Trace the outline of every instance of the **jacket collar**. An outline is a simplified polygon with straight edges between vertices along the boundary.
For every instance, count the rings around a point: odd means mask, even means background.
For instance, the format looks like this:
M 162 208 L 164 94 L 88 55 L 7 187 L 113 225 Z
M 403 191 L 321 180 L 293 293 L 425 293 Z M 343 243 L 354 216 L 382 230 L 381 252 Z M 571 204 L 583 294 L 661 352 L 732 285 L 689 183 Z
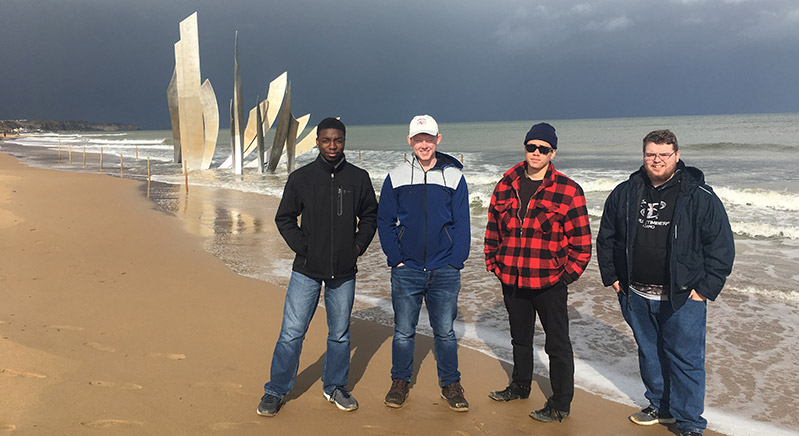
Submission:
M 316 159 L 317 163 L 320 167 L 325 169 L 326 171 L 331 173 L 340 171 L 344 166 L 346 162 L 346 158 L 343 153 L 341 158 L 335 165 L 330 163 L 319 154 Z
M 705 183 L 703 172 L 697 168 L 685 165 L 685 164 L 681 159 L 677 164 L 676 172 L 674 178 L 679 177 L 681 182 L 681 191 L 684 192 L 697 186 Z M 630 181 L 637 184 L 639 183 L 651 185 L 643 165 L 638 170 L 630 175 Z
M 519 187 L 519 180 L 525 176 L 527 165 L 526 161 L 523 161 L 506 171 L 504 176 L 517 191 Z M 555 174 L 554 164 L 550 161 L 544 177 L 542 180 L 542 186 L 548 186 L 554 183 L 554 172 Z

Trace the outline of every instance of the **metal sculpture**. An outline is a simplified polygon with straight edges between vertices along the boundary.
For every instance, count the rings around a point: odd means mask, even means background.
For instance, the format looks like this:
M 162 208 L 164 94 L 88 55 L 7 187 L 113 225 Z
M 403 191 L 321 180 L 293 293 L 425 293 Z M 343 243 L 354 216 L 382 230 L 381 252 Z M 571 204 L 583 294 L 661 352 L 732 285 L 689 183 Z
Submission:
M 174 149 L 173 156 L 174 163 L 181 163 L 180 123 L 179 118 L 179 112 L 177 91 L 176 74 L 176 69 L 173 69 L 173 74 L 167 89 L 167 97 L 173 136 L 173 145 Z
M 270 153 L 270 157 L 267 165 L 270 172 L 274 172 L 277 166 L 285 144 L 288 137 L 292 117 L 290 112 L 291 86 L 290 81 L 287 86 L 283 104 L 280 110 L 273 143 Z
M 237 47 L 238 39 L 238 33 L 237 30 L 235 34 L 234 51 L 234 81 L 233 104 L 233 130 L 234 136 L 232 160 L 235 174 L 242 174 L 243 170 L 244 126 L 242 120 L 243 107 L 241 81 L 241 77 L 238 60 L 238 51 Z
M 219 115 L 216 98 L 209 80 L 201 84 L 197 16 L 196 12 L 180 22 L 180 40 L 174 44 L 175 59 L 174 84 L 177 104 L 175 110 L 178 120 L 178 132 L 173 128 L 173 137 L 179 137 L 181 158 L 190 170 L 209 168 L 215 147 L 218 134 Z M 168 90 L 168 102 L 172 99 L 170 86 Z M 170 115 L 174 112 L 170 102 Z
M 259 108 L 263 116 L 262 123 L 262 128 L 264 132 L 268 131 L 277 117 L 284 97 L 287 84 L 287 72 L 283 72 L 280 76 L 271 81 L 269 85 L 266 99 L 260 102 L 250 110 L 247 124 L 244 133 L 244 143 L 246 146 L 243 152 L 243 158 L 245 158 L 257 148 L 256 135 L 257 131 L 255 119 L 256 117 L 256 108 Z M 221 168 L 229 168 L 233 165 L 232 155 L 219 166 Z

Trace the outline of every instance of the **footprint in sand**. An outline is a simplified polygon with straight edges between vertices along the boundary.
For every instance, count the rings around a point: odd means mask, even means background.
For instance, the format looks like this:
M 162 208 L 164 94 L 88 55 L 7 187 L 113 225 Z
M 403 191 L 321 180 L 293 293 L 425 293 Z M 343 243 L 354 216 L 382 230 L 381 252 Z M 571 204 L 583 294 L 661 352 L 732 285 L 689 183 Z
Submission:
M 82 422 L 81 421 L 81 425 L 92 428 L 108 428 L 114 426 L 141 427 L 144 423 L 137 421 L 124 420 L 114 419 L 102 419 L 94 421 Z
M 67 331 L 83 331 L 84 329 L 83 327 L 68 325 L 46 325 L 45 328 L 50 329 L 54 329 L 60 331 L 64 330 Z
M 107 346 L 94 342 L 88 342 L 83 344 L 98 351 L 109 352 L 115 352 L 116 350 L 115 348 L 111 346 Z
M 149 353 L 144 356 L 149 357 L 163 358 L 171 360 L 182 360 L 186 358 L 187 357 L 183 354 L 171 353 Z
M 222 392 L 228 396 L 236 394 L 245 395 L 250 395 L 250 393 L 242 390 L 242 386 L 241 384 L 226 382 L 215 382 L 201 381 L 189 384 L 192 388 L 203 389 L 207 389 L 214 390 Z
M 31 372 L 23 371 L 19 371 L 7 368 L 3 368 L 5 369 L 0 370 L 0 373 L 15 376 L 34 378 L 43 379 L 48 377 L 45 375 Z
M 244 427 L 252 427 L 261 425 L 263 423 L 260 421 L 247 421 L 243 422 L 223 422 L 217 423 L 210 425 L 210 428 L 214 430 L 233 430 Z
M 190 384 L 191 387 L 198 388 L 205 388 L 225 390 L 235 390 L 243 388 L 242 384 L 223 382 L 213 382 L 201 381 L 199 382 L 195 382 Z
M 134 383 L 120 383 L 108 381 L 100 380 L 94 380 L 89 382 L 91 386 L 120 389 L 125 390 L 138 390 L 142 389 L 142 386 Z

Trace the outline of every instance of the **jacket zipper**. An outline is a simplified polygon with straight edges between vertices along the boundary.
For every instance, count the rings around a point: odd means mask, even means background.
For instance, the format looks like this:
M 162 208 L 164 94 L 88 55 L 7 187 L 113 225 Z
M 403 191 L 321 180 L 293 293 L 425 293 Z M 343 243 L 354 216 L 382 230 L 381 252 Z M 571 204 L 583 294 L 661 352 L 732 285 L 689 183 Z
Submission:
M 525 211 L 525 217 L 521 219 L 520 211 L 521 213 L 521 200 L 520 195 L 518 190 L 514 188 L 511 183 L 511 188 L 515 194 L 519 203 L 519 207 L 517 211 L 517 217 L 520 221 L 520 225 L 518 233 L 518 236 L 521 241 L 522 237 L 522 233 L 524 226 L 524 220 L 528 219 L 527 212 L 530 207 L 530 203 L 534 198 L 542 189 L 544 185 L 543 180 L 539 186 L 534 194 L 532 195 Z M 519 273 L 522 267 L 523 259 L 520 257 L 517 264 L 517 287 L 519 287 L 521 281 L 521 277 Z
M 427 171 L 423 170 L 424 176 L 424 224 L 424 233 L 423 264 L 423 270 L 427 271 L 426 265 L 427 257 L 427 243 L 428 221 L 427 198 Z
M 330 231 L 331 238 L 330 261 L 330 265 L 331 279 L 335 278 L 334 262 L 334 258 L 333 254 L 334 252 L 335 228 L 335 220 L 333 208 L 331 208 L 331 233 Z M 335 183 L 335 173 L 331 171 L 331 188 L 330 192 L 332 197 L 333 192 L 333 188 Z M 340 194 L 340 187 L 339 189 L 339 196 Z

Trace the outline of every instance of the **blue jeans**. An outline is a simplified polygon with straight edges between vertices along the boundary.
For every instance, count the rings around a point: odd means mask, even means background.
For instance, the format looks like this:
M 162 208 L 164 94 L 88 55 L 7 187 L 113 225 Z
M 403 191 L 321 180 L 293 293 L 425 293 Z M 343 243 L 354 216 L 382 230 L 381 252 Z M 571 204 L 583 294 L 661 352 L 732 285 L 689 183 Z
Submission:
M 304 338 L 319 301 L 323 280 L 325 284 L 324 296 L 328 325 L 327 350 L 324 361 L 322 379 L 324 391 L 329 394 L 337 387 L 343 387 L 347 384 L 350 361 L 350 318 L 354 300 L 355 276 L 341 279 L 324 280 L 312 278 L 292 270 L 285 301 L 282 326 L 272 359 L 270 381 L 264 385 L 265 393 L 282 398 L 293 389 L 296 380 L 300 356 Z
M 457 315 L 457 301 L 460 288 L 460 271 L 449 266 L 434 270 L 422 271 L 413 269 L 407 266 L 391 268 L 392 301 L 395 327 L 392 346 L 392 364 L 391 375 L 392 379 L 411 380 L 416 329 L 423 298 L 427 307 L 430 322 L 434 335 L 434 351 L 437 364 L 439 383 L 442 387 L 461 380 L 458 369 L 457 340 L 452 326 Z
M 705 348 L 707 307 L 705 302 L 690 299 L 675 312 L 670 301 L 649 300 L 629 291 L 627 295 L 619 295 L 623 316 L 631 328 L 638 346 L 639 368 L 646 391 L 645 395 L 653 408 L 676 418 L 679 430 L 684 433 L 692 431 L 702 433 L 708 422 L 701 416 L 704 410 L 705 382 Z

